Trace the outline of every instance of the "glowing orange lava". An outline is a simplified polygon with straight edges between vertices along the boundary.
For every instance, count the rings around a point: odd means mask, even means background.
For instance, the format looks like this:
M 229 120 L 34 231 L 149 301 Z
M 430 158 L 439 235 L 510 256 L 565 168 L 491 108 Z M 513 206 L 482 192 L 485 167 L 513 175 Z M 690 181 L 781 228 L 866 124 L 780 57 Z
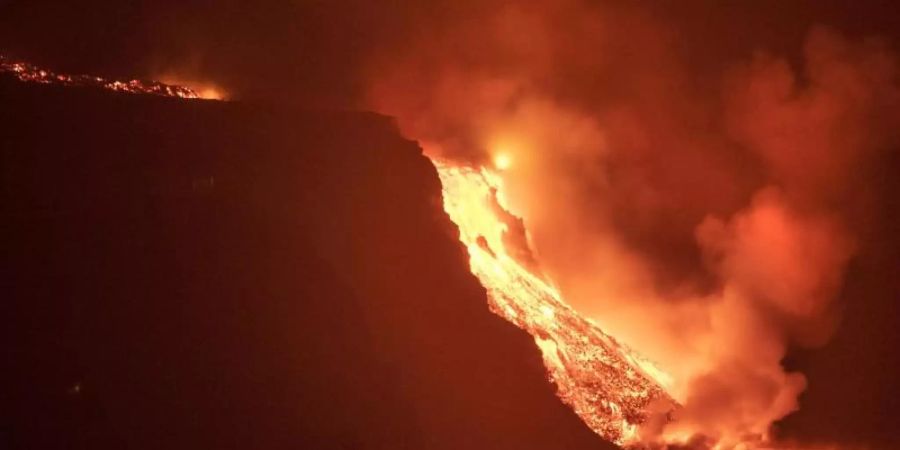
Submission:
M 527 241 L 523 236 L 515 237 L 508 221 L 517 219 L 508 212 L 503 198 L 502 179 L 488 169 L 454 165 L 445 161 L 433 160 L 442 181 L 444 209 L 460 229 L 460 240 L 468 249 L 471 270 L 488 292 L 490 310 L 531 334 L 541 351 L 551 381 L 556 383 L 558 396 L 577 413 L 588 426 L 603 437 L 620 445 L 634 444 L 638 441 L 640 428 L 652 415 L 665 420 L 676 405 L 664 388 L 669 382 L 668 375 L 621 344 L 568 306 L 550 282 L 528 267 L 529 260 L 520 256 L 531 252 L 520 247 Z
M 218 91 L 205 89 L 199 93 L 192 89 L 182 86 L 166 84 L 155 81 L 132 80 L 126 81 L 110 80 L 94 76 L 60 74 L 40 68 L 29 63 L 14 61 L 0 55 L 0 74 L 7 73 L 25 82 L 71 86 L 91 87 L 126 93 L 143 94 L 190 99 L 220 99 L 222 94 Z

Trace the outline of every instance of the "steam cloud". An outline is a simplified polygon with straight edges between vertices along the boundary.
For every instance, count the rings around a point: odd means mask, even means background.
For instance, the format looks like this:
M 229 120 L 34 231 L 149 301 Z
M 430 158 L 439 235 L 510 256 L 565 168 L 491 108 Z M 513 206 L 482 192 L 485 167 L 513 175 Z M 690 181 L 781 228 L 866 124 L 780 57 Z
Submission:
M 645 427 L 646 442 L 678 442 L 700 447 L 714 443 L 725 446 L 768 437 L 774 423 L 798 408 L 798 397 L 808 383 L 802 374 L 787 372 L 781 364 L 790 346 L 812 347 L 825 343 L 839 324 L 839 295 L 844 271 L 857 248 L 856 236 L 866 231 L 866 218 L 878 204 L 865 185 L 865 173 L 877 154 L 895 143 L 900 98 L 895 57 L 880 40 L 851 40 L 825 28 L 810 29 L 799 65 L 760 51 L 715 74 L 695 72 L 677 45 L 677 32 L 661 19 L 633 6 L 598 6 L 572 1 L 516 6 L 501 3 L 462 9 L 453 19 L 436 21 L 410 46 L 386 52 L 371 65 L 370 106 L 397 117 L 405 134 L 421 140 L 429 153 L 485 163 L 496 153 L 511 155 L 512 166 L 504 172 L 511 208 L 523 217 L 542 268 L 558 284 L 567 299 L 606 330 L 661 364 L 674 375 L 673 392 L 684 406 L 673 424 Z

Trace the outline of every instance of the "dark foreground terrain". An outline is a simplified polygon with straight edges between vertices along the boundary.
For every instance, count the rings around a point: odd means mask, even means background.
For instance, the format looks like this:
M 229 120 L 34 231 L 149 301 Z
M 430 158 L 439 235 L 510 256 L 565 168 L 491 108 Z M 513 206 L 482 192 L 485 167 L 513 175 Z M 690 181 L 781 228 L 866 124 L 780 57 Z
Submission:
M 416 144 L 400 138 L 389 119 L 366 113 L 313 112 L 229 103 L 180 100 L 31 85 L 0 78 L 0 147 L 2 166 L 0 210 L 4 240 L 2 274 L 3 368 L 0 381 L 0 448 L 131 449 L 420 449 L 529 450 L 608 448 L 556 399 L 530 336 L 488 312 L 484 292 L 467 268 L 465 253 L 441 208 L 439 178 Z

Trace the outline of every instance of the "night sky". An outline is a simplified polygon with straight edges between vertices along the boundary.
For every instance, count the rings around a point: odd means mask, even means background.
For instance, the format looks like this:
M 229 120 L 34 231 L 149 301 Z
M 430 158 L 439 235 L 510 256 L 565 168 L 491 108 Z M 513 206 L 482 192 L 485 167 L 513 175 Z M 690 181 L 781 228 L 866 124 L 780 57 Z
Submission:
M 328 106 L 357 104 L 364 83 L 362 70 L 368 57 L 376 53 L 403 47 L 407 43 L 488 4 L 476 1 L 386 2 L 376 5 L 363 1 L 318 2 L 314 1 L 183 1 L 83 2 L 6 0 L 0 4 L 0 35 L 5 53 L 70 72 L 92 72 L 126 77 L 141 74 L 148 76 L 174 65 L 217 79 L 239 97 L 320 100 Z M 677 45 L 685 49 L 696 68 L 715 71 L 734 60 L 759 49 L 795 56 L 799 51 L 805 34 L 811 25 L 824 24 L 857 36 L 880 36 L 895 40 L 900 39 L 900 20 L 891 1 L 869 0 L 851 3 L 838 1 L 783 1 L 734 2 L 724 5 L 717 1 L 680 1 L 646 2 L 651 15 L 667 18 L 683 39 Z

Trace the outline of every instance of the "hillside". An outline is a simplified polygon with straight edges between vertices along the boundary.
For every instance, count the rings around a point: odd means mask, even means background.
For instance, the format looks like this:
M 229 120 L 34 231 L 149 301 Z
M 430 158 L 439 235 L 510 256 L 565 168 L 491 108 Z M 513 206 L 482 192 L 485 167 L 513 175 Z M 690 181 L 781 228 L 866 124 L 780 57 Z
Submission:
M 314 111 L 250 104 L 195 101 L 26 84 L 0 78 L 0 145 L 3 189 L 0 204 L 6 239 L 4 269 L 4 360 L 1 438 L 5 448 L 475 449 L 498 450 L 614 448 L 600 440 L 555 396 L 531 336 L 488 311 L 484 290 L 470 272 L 455 227 L 442 211 L 438 175 L 416 144 L 400 136 L 389 118 L 368 113 Z

